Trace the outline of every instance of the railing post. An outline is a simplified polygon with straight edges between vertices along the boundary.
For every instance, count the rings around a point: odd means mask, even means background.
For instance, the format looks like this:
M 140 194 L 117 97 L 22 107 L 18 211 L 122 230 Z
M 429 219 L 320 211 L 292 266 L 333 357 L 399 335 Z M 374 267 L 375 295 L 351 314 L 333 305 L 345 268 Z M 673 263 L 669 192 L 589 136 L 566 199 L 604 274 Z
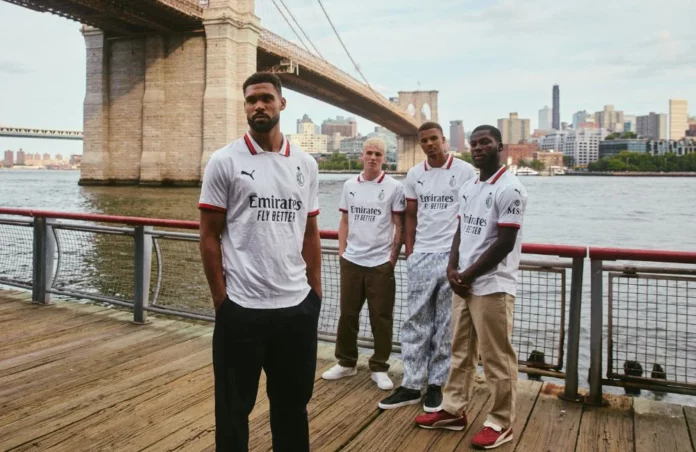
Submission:
M 579 381 L 578 368 L 580 338 L 582 295 L 584 263 L 584 257 L 574 257 L 572 263 L 571 289 L 568 330 L 568 340 L 565 385 L 564 392 L 558 396 L 564 400 L 573 401 L 581 401 L 582 399 L 578 394 L 578 385 Z
M 587 402 L 594 405 L 602 405 L 602 357 L 603 351 L 602 346 L 603 324 L 603 260 L 591 260 L 591 320 L 590 343 L 590 393 Z
M 32 301 L 42 304 L 51 304 L 50 295 L 48 291 L 52 284 L 54 266 L 55 250 L 55 237 L 52 229 L 48 222 L 46 217 L 34 217 L 33 230 L 33 256 L 32 263 L 33 267 L 32 280 Z
M 134 258 L 134 323 L 141 324 L 148 323 L 146 308 L 149 303 L 149 290 L 152 254 L 152 237 L 145 232 L 153 230 L 152 226 L 136 226 L 134 230 L 135 249 Z

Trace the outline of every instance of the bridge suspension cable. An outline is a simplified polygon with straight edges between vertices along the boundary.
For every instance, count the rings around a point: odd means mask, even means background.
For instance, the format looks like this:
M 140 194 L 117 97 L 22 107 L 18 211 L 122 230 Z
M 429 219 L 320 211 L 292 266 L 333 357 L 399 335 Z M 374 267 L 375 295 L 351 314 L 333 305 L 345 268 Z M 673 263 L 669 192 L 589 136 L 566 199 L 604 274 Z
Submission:
M 279 6 L 276 0 L 272 0 L 274 5 L 280 13 L 281 15 L 300 42 L 308 52 L 312 53 L 309 48 L 297 31 L 293 25 L 288 19 L 285 14 Z M 289 12 L 292 18 L 292 15 L 288 9 L 288 14 Z M 287 8 L 283 2 L 283 6 Z M 304 31 L 301 32 L 304 34 Z M 295 20 L 294 18 L 293 16 L 293 20 Z
M 317 54 L 322 60 L 326 61 L 326 60 L 310 38 L 307 35 L 304 30 L 290 10 L 285 3 L 284 0 L 279 0 L 299 29 L 303 35 L 310 44 Z M 274 1 L 275 4 L 275 0 Z
M 346 53 L 353 65 L 356 70 L 362 78 L 368 87 L 374 92 L 372 88 L 367 79 L 354 59 L 348 50 L 332 21 L 329 16 L 321 0 L 317 0 L 322 10 L 334 33 L 338 39 L 342 47 Z

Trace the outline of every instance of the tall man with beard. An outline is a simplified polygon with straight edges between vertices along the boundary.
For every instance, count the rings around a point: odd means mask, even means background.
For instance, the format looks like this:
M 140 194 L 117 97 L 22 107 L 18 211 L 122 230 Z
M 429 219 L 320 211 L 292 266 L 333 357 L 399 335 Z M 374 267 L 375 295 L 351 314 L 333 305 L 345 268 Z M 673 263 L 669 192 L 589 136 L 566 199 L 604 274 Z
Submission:
M 426 412 L 439 411 L 442 398 L 441 388 L 445 381 L 449 370 L 451 338 L 450 322 L 452 293 L 446 273 L 452 239 L 457 227 L 458 191 L 463 184 L 476 176 L 474 167 L 446 152 L 446 145 L 441 126 L 433 122 L 427 122 L 420 126 L 418 133 L 419 143 L 428 158 L 409 170 L 404 185 L 407 202 L 405 225 L 405 237 L 408 279 L 408 316 L 402 328 L 401 343 L 404 371 L 401 386 L 377 405 L 382 409 L 392 409 L 421 402 L 421 390 L 427 385 L 423 407 Z
M 261 370 L 266 373 L 266 389 L 270 404 L 270 419 L 274 451 L 309 451 L 307 406 L 312 394 L 316 365 L 318 320 L 321 302 L 321 251 L 318 225 L 318 166 L 313 158 L 287 140 L 280 132 L 279 120 L 286 103 L 278 76 L 266 73 L 257 73 L 248 78 L 243 85 L 245 111 L 250 129 L 244 136 L 215 152 L 206 165 L 199 204 L 200 214 L 200 246 L 204 270 L 209 284 L 216 313 L 213 341 L 213 359 L 215 386 L 216 451 L 248 451 L 248 417 L 255 404 Z
M 527 201 L 527 192 L 515 176 L 506 171 L 506 167 L 500 163 L 500 153 L 503 148 L 500 131 L 493 126 L 486 125 L 475 128 L 470 139 L 472 156 L 476 167 L 480 169 L 480 178 L 465 184 L 459 194 L 459 225 L 452 241 L 450 260 L 447 272 L 454 294 L 452 301 L 452 320 L 453 336 L 451 369 L 443 392 L 444 398 L 441 411 L 416 417 L 415 422 L 422 427 L 461 430 L 467 426 L 466 410 L 471 398 L 476 367 L 480 349 L 484 371 L 493 402 L 483 427 L 471 440 L 473 447 L 490 449 L 512 441 L 517 383 L 517 358 L 511 342 L 514 308 L 522 241 L 520 232 Z

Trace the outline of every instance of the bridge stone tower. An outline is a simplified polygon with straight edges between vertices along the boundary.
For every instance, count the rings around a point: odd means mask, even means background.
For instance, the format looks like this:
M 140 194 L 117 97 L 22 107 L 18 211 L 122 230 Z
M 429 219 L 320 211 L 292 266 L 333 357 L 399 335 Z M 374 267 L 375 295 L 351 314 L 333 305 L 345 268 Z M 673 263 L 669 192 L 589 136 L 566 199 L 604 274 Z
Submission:
M 414 118 L 420 124 L 429 121 L 438 122 L 438 91 L 399 91 L 398 105 Z M 406 172 L 413 166 L 425 158 L 419 145 L 417 135 L 412 136 L 397 136 L 397 143 L 398 162 L 397 169 L 398 172 Z
M 87 85 L 84 103 L 84 147 L 80 184 L 108 184 L 197 185 L 212 152 L 239 136 L 248 128 L 242 100 L 242 82 L 256 70 L 257 42 L 261 31 L 259 18 L 254 15 L 254 0 L 209 0 L 209 7 L 205 10 L 202 31 L 174 33 L 158 33 L 132 37 L 112 37 L 97 29 L 89 27 L 83 29 L 87 52 Z

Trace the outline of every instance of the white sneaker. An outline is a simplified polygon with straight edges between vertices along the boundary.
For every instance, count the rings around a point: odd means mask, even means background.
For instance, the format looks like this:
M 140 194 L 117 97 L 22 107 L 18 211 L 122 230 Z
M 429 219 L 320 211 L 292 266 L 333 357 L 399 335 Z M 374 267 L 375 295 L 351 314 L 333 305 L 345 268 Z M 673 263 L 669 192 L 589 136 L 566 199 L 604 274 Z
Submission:
M 322 378 L 326 380 L 335 380 L 340 379 L 346 377 L 355 376 L 357 373 L 357 369 L 354 367 L 344 367 L 338 364 L 322 374 Z
M 377 385 L 379 389 L 384 390 L 389 390 L 393 389 L 393 383 L 386 372 L 372 372 L 371 378 Z

